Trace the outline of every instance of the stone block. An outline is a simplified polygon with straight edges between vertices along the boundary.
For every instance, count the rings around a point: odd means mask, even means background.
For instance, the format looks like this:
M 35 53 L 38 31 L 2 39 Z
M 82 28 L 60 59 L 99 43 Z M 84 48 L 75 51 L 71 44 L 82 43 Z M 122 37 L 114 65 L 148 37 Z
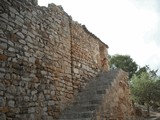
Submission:
M 0 15 L 2 16 L 0 17 L 2 17 L 7 20 L 8 20 L 8 14 L 4 13 Z
M 6 118 L 6 114 L 2 112 L 2 114 L 0 111 L 0 119 L 3 120 L 8 120 Z
M 13 85 L 9 85 L 11 86 L 7 87 L 7 92 L 11 94 L 16 94 L 16 87 Z
M 23 26 L 23 24 L 19 21 L 16 19 L 15 22 L 16 25 Z
M 23 29 L 22 27 L 22 32 L 23 34 L 28 35 L 27 29 L 26 31 L 24 28 Z M 28 37 L 29 36 L 27 36 L 27 37 Z
M 24 54 L 26 57 L 30 57 L 32 55 L 30 53 L 26 52 L 24 52 Z
M 6 101 L 4 97 L 0 97 L 0 108 L 5 106 L 6 105 Z
M 6 72 L 5 68 L 0 68 L 0 72 L 6 73 L 4 72 Z
M 19 14 L 17 10 L 15 8 L 11 7 L 9 7 L 9 10 L 13 13 L 18 15 Z
M 8 58 L 8 56 L 1 54 L 0 57 L 0 61 L 6 61 Z
M 30 99 L 28 96 L 25 96 L 24 99 L 24 101 L 28 102 Z
M 1 22 L 0 27 L 2 29 L 6 29 L 7 27 L 7 25 L 3 22 Z
M 21 23 L 23 24 L 24 22 L 24 20 L 20 17 L 16 15 L 16 20 L 17 20 Z
M 40 93 L 38 97 L 39 100 L 43 101 L 45 99 L 44 94 Z
M 24 45 L 27 44 L 25 43 L 27 42 L 22 39 L 20 39 L 19 42 Z
M 35 35 L 30 32 L 28 32 L 29 36 L 32 36 L 30 37 L 35 38 Z
M 13 47 L 9 47 L 8 50 L 8 51 L 15 52 L 15 49 Z
M 29 108 L 28 109 L 28 113 L 35 113 L 36 112 L 36 108 L 35 107 L 31 107 Z
M 13 31 L 13 26 L 12 28 L 9 24 L 7 27 L 8 32 L 9 31 Z
M 8 45 L 13 46 L 14 46 L 14 43 L 9 40 L 7 41 Z
M 0 71 L 0 78 L 3 79 L 4 79 L 5 73 L 1 73 Z
M 50 106 L 51 105 L 55 105 L 55 102 L 53 101 L 48 101 L 48 105 Z
M 25 40 L 31 43 L 33 43 L 33 41 L 31 37 L 29 36 L 27 36 Z
M 29 47 L 28 49 L 28 46 L 24 46 L 24 50 L 28 51 Z
M 47 72 L 43 70 L 44 71 L 41 71 L 42 76 L 43 75 L 46 75 L 47 73 Z
M 2 50 L 7 49 L 7 43 L 0 43 L 0 49 L 4 49 Z
M 51 95 L 54 96 L 55 95 L 55 91 L 51 91 Z
M 34 63 L 35 63 L 35 59 L 36 60 L 34 57 L 30 57 L 29 60 L 29 62 Z
M 79 70 L 77 68 L 73 68 L 73 72 L 77 74 L 79 73 Z
M 32 50 L 34 48 L 33 44 L 27 43 L 28 47 L 30 47 Z
M 10 107 L 14 107 L 15 105 L 15 101 L 11 100 L 8 101 L 8 106 Z
M 32 99 L 33 101 L 37 101 L 37 96 L 35 95 L 33 95 Z
M 0 90 L 5 91 L 6 89 L 4 84 L 0 83 Z
M 0 28 L 0 33 L 1 35 L 4 34 L 3 30 L 1 29 Z
M 0 91 L 0 96 L 3 96 L 4 94 L 4 92 L 2 91 Z
M 5 76 L 6 79 L 11 79 L 11 77 L 9 73 L 8 72 Z
M 24 39 L 26 37 L 22 34 L 24 33 L 19 32 L 15 33 L 21 38 Z

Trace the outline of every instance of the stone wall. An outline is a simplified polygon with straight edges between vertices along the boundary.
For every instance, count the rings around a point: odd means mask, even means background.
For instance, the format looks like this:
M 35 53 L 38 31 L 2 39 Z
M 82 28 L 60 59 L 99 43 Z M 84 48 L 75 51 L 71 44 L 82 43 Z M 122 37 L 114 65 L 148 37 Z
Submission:
M 83 87 L 91 77 L 93 77 L 101 70 L 108 70 L 107 57 L 107 48 L 109 47 L 99 40 L 96 36 L 91 33 L 83 26 L 72 20 L 68 14 L 64 12 L 62 8 L 51 3 L 47 8 L 38 6 L 36 0 L 1 0 L 0 3 L 0 118 L 4 120 L 8 119 L 13 120 L 31 120 L 36 119 L 51 120 L 57 118 L 59 114 L 67 105 L 72 99 L 79 89 Z
M 119 70 L 117 75 L 107 90 L 106 94 L 103 99 L 103 101 L 100 106 L 98 111 L 96 113 L 96 120 L 108 119 L 111 120 L 134 120 L 135 118 L 135 114 L 133 102 L 131 99 L 129 86 L 128 81 L 128 74 L 125 72 L 121 70 Z
M 72 21 L 71 25 L 71 29 L 72 37 L 71 35 L 72 42 L 71 40 L 72 56 L 72 67 L 73 81 L 73 85 L 75 89 L 79 89 L 77 87 L 85 86 L 85 85 L 90 78 L 95 76 L 100 69 L 103 68 L 101 61 L 105 58 L 107 58 L 107 52 L 106 48 L 108 48 L 108 46 L 107 46 L 98 39 L 100 38 L 98 38 L 88 31 L 85 26 L 81 26 L 79 23 Z M 100 51 L 100 43 L 104 47 L 106 51 Z M 107 70 L 108 70 L 108 65 L 107 63 L 107 68 L 104 69 Z M 103 55 L 101 56 L 100 53 L 105 55 Z

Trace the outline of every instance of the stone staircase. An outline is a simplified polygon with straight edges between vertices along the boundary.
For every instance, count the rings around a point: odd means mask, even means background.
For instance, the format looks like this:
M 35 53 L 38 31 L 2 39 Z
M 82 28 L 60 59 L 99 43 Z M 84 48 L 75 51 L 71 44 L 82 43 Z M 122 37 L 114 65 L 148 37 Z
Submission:
M 100 107 L 101 104 L 104 99 L 105 94 L 107 94 L 107 89 L 109 89 L 111 85 L 111 84 L 115 79 L 119 72 L 119 70 L 117 69 L 107 72 L 103 72 L 98 74 L 96 78 L 93 79 L 95 80 L 90 81 L 86 87 L 80 92 L 78 94 L 75 98 L 74 102 L 63 111 L 59 119 L 60 120 L 97 120 L 96 116 L 96 112 Z

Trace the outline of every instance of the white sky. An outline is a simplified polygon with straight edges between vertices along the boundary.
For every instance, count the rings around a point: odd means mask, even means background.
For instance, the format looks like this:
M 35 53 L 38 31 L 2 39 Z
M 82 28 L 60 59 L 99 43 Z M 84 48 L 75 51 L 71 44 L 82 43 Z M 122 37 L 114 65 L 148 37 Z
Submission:
M 114 54 L 126 54 L 131 56 L 136 62 L 139 66 L 149 65 L 152 69 L 156 69 L 160 68 L 160 35 L 158 35 L 160 31 L 160 9 L 158 9 L 160 6 L 160 0 L 39 0 L 39 5 L 44 6 L 48 6 L 48 3 L 53 3 L 57 5 L 62 5 L 63 9 L 70 15 L 72 16 L 73 20 L 77 21 L 82 24 L 86 25 L 87 28 L 98 37 L 105 43 L 109 45 L 109 54 L 113 55 Z M 160 69 L 159 72 L 160 75 Z

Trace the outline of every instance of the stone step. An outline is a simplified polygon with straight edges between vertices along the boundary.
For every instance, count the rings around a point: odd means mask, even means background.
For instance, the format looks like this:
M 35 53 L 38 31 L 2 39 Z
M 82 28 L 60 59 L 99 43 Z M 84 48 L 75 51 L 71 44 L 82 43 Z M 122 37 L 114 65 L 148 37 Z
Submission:
M 67 112 L 65 113 L 76 112 L 85 112 L 90 111 L 91 112 L 96 110 L 97 109 L 97 105 L 93 105 L 95 104 L 91 105 L 81 105 L 77 106 L 79 105 L 75 106 L 70 107 L 72 108 L 67 108 L 66 110 Z M 74 107 L 74 108 L 73 109 L 73 107 Z
M 100 84 L 94 83 L 94 85 L 87 86 L 79 92 L 80 94 L 84 92 L 94 92 L 98 90 L 106 90 L 110 85 L 111 87 L 111 82 L 105 82 Z
M 82 90 L 93 88 L 93 87 L 98 88 L 100 86 L 107 85 L 111 85 L 111 83 L 113 80 L 114 79 L 111 80 L 106 78 L 105 80 L 100 80 L 102 79 L 92 82 L 88 83 L 88 84 L 85 89 Z
M 72 119 L 79 119 L 83 120 L 81 119 L 91 118 L 93 114 L 93 112 L 78 112 L 80 113 L 76 112 L 77 113 L 73 112 L 68 113 L 64 114 L 63 113 L 63 117 L 62 115 L 60 119 L 66 119 L 64 120 L 69 119 L 71 120 Z
M 104 93 L 106 93 L 106 91 L 97 91 L 97 93 L 83 94 L 81 96 L 77 96 L 76 101 L 79 102 L 88 102 L 94 100 L 102 100 L 104 96 Z
M 77 113 L 82 112 L 92 112 L 97 110 L 98 109 L 98 105 L 102 102 L 100 101 L 95 101 L 97 100 L 93 101 L 93 100 L 87 103 L 85 102 L 83 103 L 84 102 L 78 103 L 76 103 L 69 107 L 64 111 L 64 113 L 68 113 L 73 112 L 71 113 L 75 112 L 79 112 Z
M 82 96 L 89 95 L 91 94 L 95 96 L 101 94 L 105 94 L 107 90 L 106 89 L 102 87 L 103 88 L 99 88 L 91 90 L 85 90 L 81 92 L 78 93 L 78 96 Z
M 69 119 L 65 118 L 61 118 L 57 120 L 94 120 L 96 119 L 86 118 L 76 118 L 70 119 L 72 118 Z
M 75 98 L 75 101 L 67 108 L 63 112 L 59 120 L 94 120 L 93 117 L 95 117 L 94 114 L 99 108 L 104 97 L 107 92 L 107 90 L 115 78 L 116 71 L 112 72 L 111 71 L 107 73 L 99 73 L 99 75 L 93 80 L 88 82 L 88 83 L 85 88 L 80 91 Z
M 87 90 L 79 93 L 77 97 L 86 96 L 86 95 L 91 96 L 101 95 L 106 93 L 107 90 L 103 88 L 98 88 L 100 89 L 92 90 L 93 91 L 89 90 L 87 92 Z
M 78 93 L 81 94 L 85 92 L 94 92 L 95 93 L 97 91 L 106 90 L 106 87 L 107 89 L 110 85 L 111 84 L 106 84 L 104 83 L 103 85 L 99 85 L 90 87 L 84 89 L 80 92 Z
M 91 105 L 96 104 L 100 102 L 101 102 L 102 98 L 94 98 L 96 99 L 85 100 L 77 101 L 72 104 L 75 105 L 83 105 L 81 106 L 85 105 L 83 106 L 87 105 Z

